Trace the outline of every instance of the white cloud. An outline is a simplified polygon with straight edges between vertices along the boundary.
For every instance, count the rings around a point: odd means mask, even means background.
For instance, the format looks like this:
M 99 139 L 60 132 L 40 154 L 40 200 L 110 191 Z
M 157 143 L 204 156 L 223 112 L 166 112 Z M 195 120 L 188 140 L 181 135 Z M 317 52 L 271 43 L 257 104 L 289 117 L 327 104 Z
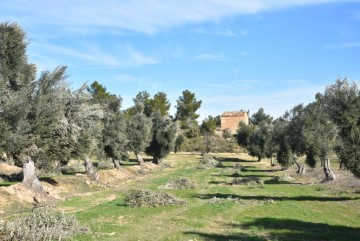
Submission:
M 226 37 L 244 37 L 248 35 L 249 33 L 249 31 L 245 30 L 238 31 L 228 30 L 220 30 L 222 31 L 216 30 L 208 30 L 204 28 L 195 28 L 197 29 L 192 29 L 191 31 L 198 34 L 211 35 L 221 36 Z
M 76 64 L 74 65 L 86 63 L 87 66 L 98 67 L 110 67 L 108 68 L 117 67 L 126 68 L 159 63 L 159 61 L 154 57 L 145 55 L 131 46 L 130 45 L 122 46 L 110 53 L 106 50 L 95 45 L 80 42 L 70 47 L 65 47 L 58 44 L 57 45 L 47 42 L 33 42 L 29 47 L 29 57 L 37 64 L 39 64 L 46 69 L 53 68 L 49 65 L 52 61 L 46 66 L 44 60 L 48 61 L 50 57 L 43 57 L 46 56 L 56 56 L 56 60 L 60 61 L 62 57 L 66 57 L 66 61 L 69 65 Z
M 251 14 L 259 12 L 287 7 L 334 2 L 343 2 L 347 0 L 255 0 L 249 1 L 227 0 L 202 0 L 194 1 L 170 0 L 169 1 L 157 0 L 132 1 L 128 0 L 89 1 L 85 0 L 67 0 L 59 1 L 37 0 L 30 1 L 22 0 L 2 0 L 0 3 L 0 15 L 5 16 L 10 20 L 20 21 L 21 25 L 26 25 L 30 27 L 49 26 L 49 30 L 54 26 L 58 32 L 60 29 L 80 33 L 96 32 L 97 31 L 129 30 L 151 34 L 161 30 L 188 24 L 212 21 L 215 22 L 230 16 Z M 228 34 L 233 35 L 230 31 Z
M 115 75 L 115 80 L 122 83 L 134 82 L 142 84 L 145 80 L 145 77 L 144 76 L 138 77 L 136 77 L 132 75 L 126 74 L 121 74 L 116 76 Z
M 152 64 L 156 64 L 160 62 L 157 58 L 148 56 L 145 55 L 131 47 L 128 46 L 127 49 L 129 57 L 129 61 L 134 65 L 143 65 Z
M 196 59 L 201 60 L 215 60 L 220 61 L 218 60 L 223 60 L 224 57 L 222 53 L 205 53 L 203 54 L 202 54 L 195 56 Z

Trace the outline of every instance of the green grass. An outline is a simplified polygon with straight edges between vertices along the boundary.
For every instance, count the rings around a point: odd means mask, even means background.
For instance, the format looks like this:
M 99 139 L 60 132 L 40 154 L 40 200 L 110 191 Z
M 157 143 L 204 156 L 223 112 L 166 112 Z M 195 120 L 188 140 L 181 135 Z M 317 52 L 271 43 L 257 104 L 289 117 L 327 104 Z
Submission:
M 7 186 L 11 186 L 11 185 L 19 183 L 20 182 L 12 182 L 6 181 L 4 182 L 0 182 L 0 188 L 2 186 L 6 187 Z
M 316 186 L 302 185 L 295 182 L 277 183 L 270 182 L 271 177 L 279 173 L 266 165 L 257 163 L 249 157 L 239 156 L 228 156 L 223 157 L 224 168 L 218 168 L 203 170 L 194 169 L 200 156 L 196 155 L 185 155 L 177 154 L 169 157 L 175 164 L 175 168 L 167 169 L 149 174 L 142 178 L 122 184 L 116 189 L 98 191 L 83 197 L 74 197 L 66 200 L 60 207 L 72 210 L 82 223 L 89 226 L 92 231 L 90 235 L 78 235 L 74 240 L 249 240 L 356 240 L 360 235 L 360 194 L 342 193 L 336 193 L 328 191 L 326 186 Z M 127 190 L 142 188 L 156 190 L 170 179 L 181 176 L 185 176 L 200 184 L 199 188 L 192 190 L 165 190 L 168 192 L 187 201 L 188 205 L 153 208 L 129 208 L 124 203 L 124 198 Z M 265 185 L 229 185 L 233 177 L 230 169 L 237 163 L 241 163 L 246 168 L 238 175 L 242 176 L 256 176 L 261 178 L 265 181 Z M 209 202 L 213 197 L 224 198 L 223 202 L 214 204 Z M 238 202 L 225 199 L 230 197 Z M 273 200 L 269 204 L 266 200 Z

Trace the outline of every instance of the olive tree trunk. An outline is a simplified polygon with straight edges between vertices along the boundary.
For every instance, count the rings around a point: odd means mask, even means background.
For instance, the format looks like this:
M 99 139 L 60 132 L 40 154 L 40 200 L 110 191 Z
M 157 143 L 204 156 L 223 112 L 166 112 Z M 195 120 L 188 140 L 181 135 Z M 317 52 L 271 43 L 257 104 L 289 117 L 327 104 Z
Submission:
M 143 166 L 144 165 L 144 161 L 140 154 L 141 153 L 135 153 L 136 155 L 137 160 L 139 165 Z
M 113 162 L 115 166 L 118 170 L 121 170 L 121 168 L 119 160 L 115 159 L 113 159 Z
M 22 183 L 26 186 L 30 188 L 39 193 L 43 193 L 44 191 L 41 183 L 36 175 L 35 171 L 35 167 L 34 163 L 30 158 L 23 166 L 23 179 Z
M 305 167 L 304 165 L 300 165 L 297 159 L 297 157 L 295 154 L 293 158 L 295 164 L 297 165 L 298 169 L 296 173 L 299 174 L 305 174 Z
M 153 163 L 158 165 L 159 163 L 159 159 L 160 159 L 158 155 L 153 155 L 153 160 L 152 161 Z
M 324 182 L 331 181 L 335 180 L 335 176 L 333 172 L 331 171 L 330 166 L 330 162 L 328 158 L 324 160 L 324 165 L 323 169 L 325 174 L 325 177 Z
M 94 181 L 98 181 L 99 175 L 99 174 L 94 171 L 91 161 L 88 157 L 86 155 L 84 163 L 85 165 L 86 174 L 90 177 L 90 179 Z

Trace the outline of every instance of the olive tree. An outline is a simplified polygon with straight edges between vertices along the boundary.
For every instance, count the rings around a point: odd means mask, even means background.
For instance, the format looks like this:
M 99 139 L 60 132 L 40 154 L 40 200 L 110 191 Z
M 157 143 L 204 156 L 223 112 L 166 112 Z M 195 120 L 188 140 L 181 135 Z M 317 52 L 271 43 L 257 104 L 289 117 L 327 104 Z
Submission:
M 137 113 L 127 116 L 126 131 L 128 143 L 127 146 L 128 150 L 133 152 L 136 156 L 137 160 L 140 165 L 144 165 L 144 161 L 141 155 L 141 151 L 142 153 L 148 147 L 152 137 L 151 135 L 152 123 L 151 119 L 146 116 L 143 112 L 143 106 L 142 102 L 135 102 L 135 109 Z
M 91 96 L 91 103 L 100 105 L 104 113 L 104 116 L 102 120 L 103 127 L 102 130 L 101 138 L 98 143 L 99 143 L 99 156 L 102 158 L 110 158 L 114 164 L 117 169 L 120 169 L 120 163 L 119 161 L 127 156 L 127 148 L 126 123 L 125 116 L 120 110 L 122 100 L 120 96 L 113 95 L 108 92 L 105 87 L 96 81 L 94 81 L 87 89 Z
M 242 122 L 240 122 L 237 134 L 237 140 L 238 144 L 246 148 L 250 155 L 258 158 L 258 161 L 265 157 L 272 157 L 272 151 L 270 147 L 270 142 L 273 128 L 272 123 L 272 117 L 264 112 L 263 108 L 260 108 L 257 112 L 252 115 L 251 120 L 252 125 L 247 125 Z
M 336 149 L 336 152 L 340 160 L 341 167 L 344 166 L 350 170 L 355 176 L 360 177 L 360 103 L 360 92 L 358 84 L 354 82 L 350 82 L 346 77 L 344 80 L 338 79 L 334 84 L 327 87 L 323 95 L 324 109 L 328 114 L 337 127 L 339 131 L 340 142 Z
M 166 116 L 161 116 L 163 115 L 157 111 L 152 114 L 152 139 L 149 145 L 146 150 L 146 153 L 153 156 L 153 163 L 158 164 L 160 159 L 165 157 L 174 149 L 177 136 L 177 131 L 178 129 L 177 124 L 172 121 L 170 117 Z

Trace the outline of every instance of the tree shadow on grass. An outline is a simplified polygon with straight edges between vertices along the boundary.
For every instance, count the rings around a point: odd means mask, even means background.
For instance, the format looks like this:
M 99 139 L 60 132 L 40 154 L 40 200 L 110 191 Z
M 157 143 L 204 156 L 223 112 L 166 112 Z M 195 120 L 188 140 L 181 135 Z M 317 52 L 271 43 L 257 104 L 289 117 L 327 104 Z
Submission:
M 42 181 L 46 182 L 54 186 L 59 186 L 59 183 L 54 179 L 50 177 L 40 177 L 39 180 Z
M 289 241 L 328 241 L 326 240 L 341 241 L 356 240 L 360 235 L 360 228 L 349 227 L 338 225 L 332 225 L 321 223 L 308 222 L 304 221 L 289 219 L 265 218 L 259 218 L 254 221 L 243 224 L 227 224 L 227 226 L 235 229 L 249 230 L 254 234 L 254 229 L 258 229 L 258 235 L 252 235 L 244 233 L 233 233 L 227 234 L 211 233 L 207 233 L 194 231 L 184 232 L 185 235 L 189 235 L 191 238 L 200 237 L 205 240 L 221 241 L 230 240 L 239 240 L 262 241 L 268 240 Z
M 280 196 L 262 196 L 264 195 L 252 196 L 240 195 L 232 194 L 216 193 L 213 193 L 209 194 L 198 194 L 191 196 L 193 197 L 201 199 L 211 199 L 215 197 L 220 198 L 228 198 L 228 197 L 241 199 L 246 200 L 267 200 L 271 199 L 275 201 L 287 201 L 285 200 L 294 201 L 332 201 L 336 202 L 337 201 L 342 201 L 357 200 L 360 198 L 340 197 L 330 197 L 308 196 L 296 196 L 292 197 Z
M 230 235 L 225 234 L 207 233 L 192 231 L 188 231 L 190 232 L 184 232 L 185 235 L 187 235 L 191 236 L 191 238 L 195 235 L 195 236 L 200 237 L 205 240 L 218 241 L 238 240 L 239 241 L 264 241 L 268 239 L 266 239 L 241 233 L 235 234 L 228 234 Z M 196 240 L 198 239 L 188 239 L 191 240 Z
M 219 157 L 219 160 L 222 162 L 229 162 L 242 163 L 246 163 L 257 162 L 259 161 L 253 160 L 246 160 L 238 158 L 233 158 L 223 157 Z
M 355 240 L 360 237 L 360 228 L 351 227 L 336 225 L 331 225 L 323 223 L 318 223 L 289 219 L 265 218 L 259 218 L 251 222 L 244 224 L 240 225 L 228 224 L 235 228 L 240 228 L 251 229 L 256 228 L 265 229 L 267 233 L 269 233 L 271 239 L 278 240 L 294 240 L 292 241 L 301 240 L 317 241 L 320 240 L 338 240 L 342 241 L 349 240 Z
M 120 165 L 123 166 L 135 166 L 139 165 L 137 159 L 130 159 L 127 161 L 120 161 Z M 144 162 L 152 162 L 152 158 L 143 158 Z
M 237 172 L 235 173 L 230 173 L 232 174 L 227 173 L 221 174 L 216 174 L 212 176 L 230 177 L 234 177 L 238 178 L 243 177 L 275 177 L 275 175 L 261 175 L 263 174 L 256 175 L 258 174 L 250 175 L 244 175 L 240 173 L 242 172 L 238 173 Z
M 246 167 L 241 171 L 246 172 L 277 172 L 280 170 L 275 170 L 269 169 L 271 170 L 265 170 L 253 169 L 249 169 Z
M 284 184 L 297 185 L 303 185 L 303 183 L 297 182 L 286 181 L 278 180 L 267 180 L 263 182 L 265 183 L 263 184 L 272 185 Z
M 232 184 L 224 181 L 210 181 L 209 184 L 220 185 L 230 185 Z
M 23 177 L 23 173 L 21 172 L 17 173 L 6 174 L 0 173 L 0 179 L 2 179 L 6 181 L 13 182 L 22 181 Z

